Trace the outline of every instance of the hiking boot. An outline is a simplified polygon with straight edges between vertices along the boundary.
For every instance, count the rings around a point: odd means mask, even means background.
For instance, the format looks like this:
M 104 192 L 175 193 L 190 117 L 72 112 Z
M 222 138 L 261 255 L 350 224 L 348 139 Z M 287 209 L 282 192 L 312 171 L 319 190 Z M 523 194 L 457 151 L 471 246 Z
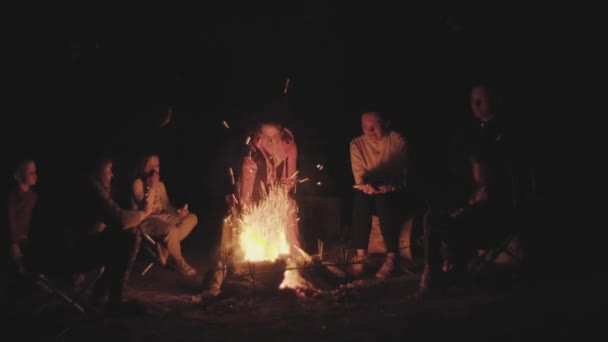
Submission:
M 385 279 L 391 275 L 395 268 L 395 265 L 394 256 L 392 257 L 386 257 L 385 261 L 381 267 L 376 274 L 376 278 L 381 279 Z
M 426 265 L 420 279 L 419 287 L 415 293 L 413 297 L 416 299 L 424 299 L 432 297 L 440 294 L 445 291 L 445 273 L 440 269 L 432 270 L 430 266 Z
M 355 277 L 359 277 L 363 275 L 365 268 L 366 267 L 364 267 L 367 262 L 367 257 L 363 256 L 356 256 L 352 259 L 350 267 L 350 272 L 351 276 Z
M 176 268 L 180 274 L 190 277 L 196 276 L 198 274 L 196 270 L 191 266 L 182 258 L 183 259 L 176 260 L 175 265 L 176 263 Z

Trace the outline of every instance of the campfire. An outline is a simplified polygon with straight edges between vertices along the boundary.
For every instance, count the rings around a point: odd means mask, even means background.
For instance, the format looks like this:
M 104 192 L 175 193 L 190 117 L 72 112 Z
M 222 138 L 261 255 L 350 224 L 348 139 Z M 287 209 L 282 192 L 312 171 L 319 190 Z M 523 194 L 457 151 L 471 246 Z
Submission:
M 288 194 L 279 187 L 270 187 L 261 201 L 255 205 L 244 209 L 242 217 L 239 222 L 239 246 L 243 255 L 244 260 L 252 262 L 261 261 L 274 261 L 280 257 L 288 255 L 290 249 L 286 237 L 287 233 L 288 217 L 291 213 L 288 204 Z
M 345 278 L 345 274 L 337 264 L 332 265 L 323 260 L 323 242 L 318 240 L 319 254 L 311 256 L 299 247 L 300 240 L 297 233 L 299 220 L 296 203 L 285 188 L 279 184 L 266 187 L 262 184 L 262 198 L 252 205 L 239 207 L 240 201 L 236 194 L 232 194 L 232 205 L 229 215 L 225 217 L 222 232 L 220 259 L 209 281 L 209 286 L 200 297 L 217 296 L 221 291 L 222 285 L 229 274 L 236 276 L 231 279 L 237 283 L 246 279 L 253 289 L 280 290 L 288 289 L 308 298 L 330 287 L 340 286 Z M 229 169 L 232 185 L 236 186 L 233 170 Z M 296 181 L 302 183 L 308 181 L 308 178 Z
M 247 267 L 250 273 L 261 272 L 282 272 L 282 278 L 279 288 L 284 289 L 289 288 L 294 289 L 311 287 L 310 285 L 301 275 L 297 267 L 303 263 L 311 260 L 311 257 L 297 246 L 295 241 L 289 241 L 292 237 L 289 231 L 291 224 L 297 224 L 289 218 L 297 216 L 297 210 L 285 189 L 280 186 L 270 186 L 264 189 L 264 196 L 259 202 L 243 209 L 241 217 L 237 222 L 237 264 L 242 264 L 241 268 Z M 251 274 L 252 278 L 257 275 Z

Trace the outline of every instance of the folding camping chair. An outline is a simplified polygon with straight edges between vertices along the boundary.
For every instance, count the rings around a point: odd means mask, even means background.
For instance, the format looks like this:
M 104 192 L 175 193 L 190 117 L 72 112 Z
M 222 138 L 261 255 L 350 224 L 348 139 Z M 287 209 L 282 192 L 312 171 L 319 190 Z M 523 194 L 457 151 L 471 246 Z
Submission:
M 158 242 L 152 238 L 149 234 L 140 230 L 142 237 L 142 245 L 144 249 L 148 254 L 151 258 L 146 265 L 143 270 L 140 274 L 142 277 L 146 275 L 152 267 L 156 264 L 162 264 L 160 257 L 158 253 L 158 245 L 157 247 Z
M 510 258 L 510 264 L 514 264 L 518 265 L 523 262 L 522 235 L 524 236 L 526 227 L 530 227 L 530 221 L 537 208 L 539 201 L 536 191 L 536 181 L 535 172 L 533 167 L 527 167 L 523 176 L 519 176 L 512 171 L 513 211 L 512 219 L 508 223 L 507 232 L 500 241 L 496 245 L 486 249 L 475 258 L 469 265 L 471 270 L 475 272 L 481 271 L 493 264 L 500 264 L 499 260 L 502 256 L 506 256 Z
M 508 264 L 521 264 L 523 261 L 519 248 L 520 244 L 519 241 L 521 236 L 519 232 L 509 232 L 498 244 L 492 247 L 482 250 L 482 252 L 470 262 L 469 267 L 472 272 L 479 272 L 485 270 L 491 265 L 496 264 L 500 264 L 499 259 L 504 254 L 512 260 Z
M 41 304 L 35 312 L 39 313 L 43 312 L 52 302 L 52 297 L 59 298 L 70 305 L 78 311 L 85 314 L 87 311 L 82 303 L 82 297 L 92 289 L 103 274 L 105 270 L 104 266 L 100 267 L 92 281 L 90 281 L 88 285 L 81 290 L 74 294 L 69 294 L 69 292 L 63 289 L 50 279 L 44 273 L 37 273 L 29 276 L 36 286 L 37 286 L 49 295 L 49 299 Z
M 66 304 L 77 312 L 83 314 L 89 311 L 81 299 L 92 289 L 104 272 L 104 268 L 102 265 L 96 272 L 92 280 L 87 283 L 89 284 L 76 292 L 69 289 L 60 281 L 51 277 L 44 273 L 36 272 L 30 272 L 22 275 L 18 275 L 14 280 L 17 287 L 13 290 L 13 295 L 14 303 L 17 304 L 16 311 L 18 313 L 30 315 L 40 315 L 50 307 L 61 303 Z
M 103 274 L 106 269 L 102 266 L 86 271 L 87 279 L 83 286 L 78 289 L 71 288 L 75 283 L 70 279 L 73 275 L 52 265 L 50 260 L 54 259 L 51 254 L 46 252 L 47 243 L 43 241 L 44 247 L 40 245 L 30 248 L 24 257 L 25 272 L 20 272 L 8 262 L 7 267 L 8 273 L 5 279 L 11 289 L 7 291 L 16 306 L 16 312 L 28 314 L 40 314 L 50 307 L 59 304 L 65 304 L 83 314 L 88 311 L 82 300 L 85 295 L 92 289 Z M 38 251 L 35 255 L 32 251 Z

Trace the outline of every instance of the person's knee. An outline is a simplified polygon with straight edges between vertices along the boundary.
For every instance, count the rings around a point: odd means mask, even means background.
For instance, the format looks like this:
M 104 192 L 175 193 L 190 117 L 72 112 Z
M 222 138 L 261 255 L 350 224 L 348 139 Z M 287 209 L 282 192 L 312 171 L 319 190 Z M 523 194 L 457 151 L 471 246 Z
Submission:
M 193 213 L 189 213 L 186 217 L 186 219 L 193 227 L 197 225 L 198 223 L 198 217 L 197 215 Z
M 167 241 L 173 238 L 177 238 L 179 234 L 178 233 L 178 227 L 176 226 L 172 226 L 172 229 L 169 229 L 164 235 L 164 239 Z

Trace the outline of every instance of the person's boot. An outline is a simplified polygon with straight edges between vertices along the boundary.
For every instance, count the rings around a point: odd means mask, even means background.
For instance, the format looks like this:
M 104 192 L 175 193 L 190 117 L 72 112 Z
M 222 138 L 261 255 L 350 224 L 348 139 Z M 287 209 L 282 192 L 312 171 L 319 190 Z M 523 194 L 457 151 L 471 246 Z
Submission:
M 184 258 L 180 258 L 175 260 L 175 264 L 177 271 L 183 275 L 190 277 L 196 276 L 198 274 L 196 270 L 186 262 Z
M 395 256 L 394 254 L 390 254 L 386 257 L 385 261 L 381 267 L 376 274 L 376 278 L 381 279 L 385 279 L 389 277 L 393 272 L 395 268 Z
M 365 265 L 366 265 L 368 261 L 366 256 L 362 255 L 357 255 L 352 259 L 351 264 L 349 270 L 350 275 L 355 278 L 358 278 L 362 276 L 365 270 Z
M 445 288 L 443 272 L 439 269 L 434 268 L 429 265 L 425 265 L 423 273 L 420 280 L 419 287 L 415 293 L 414 296 L 415 299 L 425 299 L 431 297 L 437 296 L 443 292 Z
M 142 315 L 149 313 L 147 309 L 141 302 L 134 300 L 126 300 L 125 295 L 126 283 L 128 279 L 128 273 L 125 273 L 120 279 L 116 279 L 116 281 L 112 281 L 113 284 L 109 290 L 109 295 L 105 313 L 109 316 Z
M 212 274 L 208 280 L 208 285 L 207 289 L 202 292 L 201 297 L 204 298 L 214 297 L 218 296 L 221 292 L 221 287 L 227 274 L 227 268 L 222 261 L 218 262 L 215 270 L 212 270 Z
M 95 285 L 91 294 L 88 301 L 90 305 L 97 308 L 102 307 L 108 304 L 109 298 L 109 292 L 104 279 L 99 279 Z

